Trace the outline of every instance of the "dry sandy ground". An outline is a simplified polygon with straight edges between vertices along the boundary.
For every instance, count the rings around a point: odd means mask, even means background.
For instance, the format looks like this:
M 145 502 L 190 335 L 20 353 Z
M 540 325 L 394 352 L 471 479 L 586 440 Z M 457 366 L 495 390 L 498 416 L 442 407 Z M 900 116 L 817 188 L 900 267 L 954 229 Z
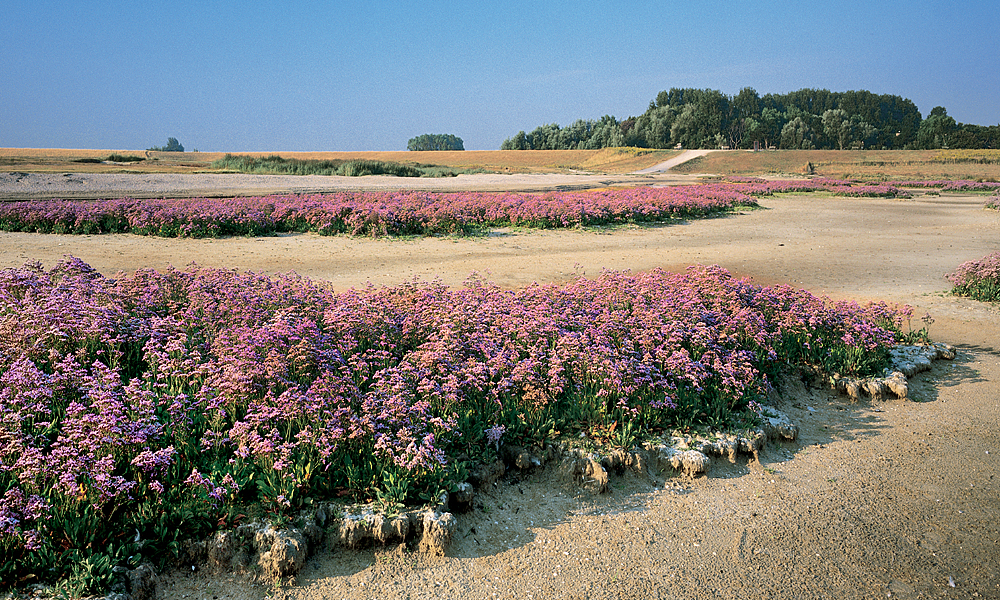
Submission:
M 293 235 L 261 239 L 171 240 L 120 235 L 84 237 L 0 233 L 0 268 L 38 259 L 48 266 L 64 254 L 77 255 L 103 272 L 189 263 L 270 272 L 294 271 L 344 287 L 438 277 L 457 286 L 474 270 L 507 287 L 562 280 L 607 268 L 640 270 L 716 263 L 765 284 L 784 282 L 838 298 L 885 299 L 915 305 L 914 328 L 926 310 L 934 316 L 931 337 L 958 346 L 956 361 L 940 363 L 911 382 L 911 401 L 854 404 L 806 382 L 787 381 L 782 408 L 801 426 L 799 441 L 767 448 L 759 463 L 715 461 L 707 478 L 669 481 L 666 488 L 636 477 L 612 478 L 612 493 L 594 498 L 555 485 L 544 470 L 510 479 L 478 497 L 478 511 L 461 517 L 456 540 L 444 558 L 423 557 L 399 548 L 323 551 L 306 566 L 293 587 L 268 588 L 231 575 L 175 574 L 161 585 L 161 596 L 169 599 L 278 598 L 1000 598 L 1000 309 L 947 295 L 943 274 L 961 263 L 1000 249 L 1000 214 L 983 210 L 981 196 L 946 195 L 908 200 L 846 199 L 811 195 L 764 199 L 762 211 L 667 226 L 621 228 L 605 231 L 499 231 L 485 237 L 379 240 Z
M 696 183 L 698 175 L 665 173 L 650 174 L 500 174 L 480 173 L 441 178 L 405 178 L 381 175 L 357 177 L 306 175 L 191 174 L 181 173 L 46 173 L 0 172 L 0 200 L 28 200 L 54 198 L 71 199 L 193 197 L 223 197 L 294 193 L 298 194 L 345 191 L 349 190 L 376 191 L 400 189 L 438 191 L 516 191 L 523 192 L 596 188 L 614 185 L 636 185 Z

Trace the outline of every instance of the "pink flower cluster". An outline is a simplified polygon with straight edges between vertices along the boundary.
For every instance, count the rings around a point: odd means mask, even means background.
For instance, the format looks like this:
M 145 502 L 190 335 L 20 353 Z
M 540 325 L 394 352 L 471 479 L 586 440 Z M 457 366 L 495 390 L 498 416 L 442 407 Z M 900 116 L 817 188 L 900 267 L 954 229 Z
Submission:
M 1000 252 L 995 252 L 980 259 L 964 262 L 953 272 L 945 276 L 954 286 L 952 293 L 971 297 L 981 301 L 1000 302 Z
M 609 273 L 563 285 L 534 285 L 512 292 L 476 280 L 459 290 L 425 282 L 336 293 L 321 284 L 292 274 L 277 277 L 198 267 L 104 278 L 79 259 L 68 259 L 47 272 L 36 264 L 0 272 L 0 536 L 35 545 L 47 498 L 121 508 L 172 489 L 215 504 L 235 496 L 284 505 L 301 493 L 328 494 L 345 487 L 378 485 L 379 481 L 357 481 L 357 465 L 366 464 L 417 474 L 436 470 L 476 438 L 494 444 L 527 435 L 524 423 L 591 405 L 598 417 L 638 419 L 649 430 L 700 421 L 721 407 L 728 411 L 752 411 L 776 366 L 790 360 L 825 365 L 846 347 L 849 355 L 885 352 L 908 313 L 880 304 L 833 303 L 786 286 L 762 287 L 735 278 L 719 267 L 693 267 L 682 273 Z M 859 362 L 831 365 L 844 373 L 867 368 Z
M 981 191 L 1000 190 L 1000 182 L 989 182 L 965 180 L 930 180 L 926 181 L 907 181 L 893 182 L 897 187 L 924 188 L 936 188 L 946 191 Z
M 804 180 L 777 180 L 771 181 L 753 177 L 731 177 L 727 180 L 740 185 L 744 192 L 752 196 L 771 195 L 775 193 L 808 192 L 826 191 L 838 196 L 865 197 L 905 197 L 906 193 L 899 189 L 899 184 L 889 185 L 884 183 L 874 184 L 861 183 L 827 178 L 816 178 Z
M 0 203 L 0 230 L 66 233 L 106 233 L 121 232 L 172 237 L 210 237 L 234 235 L 254 235 L 291 231 L 314 231 L 322 234 L 387 235 L 468 233 L 480 227 L 519 226 L 553 228 L 620 223 L 653 222 L 705 215 L 743 205 L 755 205 L 755 201 L 737 186 L 716 184 L 695 186 L 618 188 L 594 191 L 545 193 L 541 194 L 464 192 L 438 193 L 411 191 L 377 192 L 346 192 L 320 195 L 148 200 L 125 199 L 94 201 L 59 200 Z

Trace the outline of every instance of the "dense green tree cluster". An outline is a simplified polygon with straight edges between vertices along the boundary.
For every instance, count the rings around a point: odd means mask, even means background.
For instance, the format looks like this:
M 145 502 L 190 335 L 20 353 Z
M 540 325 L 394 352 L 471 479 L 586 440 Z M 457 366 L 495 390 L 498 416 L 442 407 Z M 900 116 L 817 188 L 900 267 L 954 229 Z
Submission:
M 169 137 L 166 146 L 155 146 L 148 149 L 150 151 L 175 152 L 184 152 L 184 147 L 179 142 L 176 138 Z
M 674 88 L 659 93 L 642 115 L 620 121 L 608 114 L 599 120 L 579 120 L 564 128 L 556 124 L 543 125 L 528 133 L 522 131 L 503 142 L 500 149 L 589 149 L 620 146 L 671 148 L 679 145 L 685 148 L 751 148 L 755 146 L 803 149 L 839 149 L 858 148 L 881 149 L 921 148 L 1000 148 L 1000 125 L 987 127 L 957 123 L 939 106 L 924 120 L 913 101 L 894 95 L 880 95 L 865 91 L 832 92 L 828 90 L 805 89 L 785 94 L 768 94 L 761 96 L 752 88 L 745 88 L 732 97 L 711 89 Z
M 464 144 L 462 139 L 450 134 L 424 134 L 410 139 L 407 146 L 407 151 L 432 151 L 455 150 L 464 151 Z

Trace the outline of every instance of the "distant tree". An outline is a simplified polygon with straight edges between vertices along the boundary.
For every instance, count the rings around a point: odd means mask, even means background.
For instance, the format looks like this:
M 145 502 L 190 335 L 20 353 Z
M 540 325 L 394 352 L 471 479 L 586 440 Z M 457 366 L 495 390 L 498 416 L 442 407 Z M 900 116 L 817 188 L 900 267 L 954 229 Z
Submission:
M 917 133 L 917 146 L 924 149 L 943 148 L 950 148 L 949 143 L 958 126 L 954 118 L 948 116 L 945 108 L 938 106 L 933 109 L 928 117 L 921 123 Z
M 848 115 L 843 109 L 831 109 L 825 111 L 822 116 L 824 131 L 827 137 L 837 142 L 840 150 L 857 144 L 861 144 L 875 133 L 875 128 L 863 120 L 860 115 Z
M 177 139 L 172 137 L 168 137 L 167 145 L 160 147 L 152 147 L 147 150 L 151 151 L 172 152 L 184 152 L 184 147 L 179 143 Z
M 811 149 L 815 148 L 813 141 L 813 131 L 801 116 L 796 116 L 794 119 L 785 124 L 781 132 L 781 147 L 787 149 Z
M 522 130 L 512 138 L 505 139 L 500 148 L 502 150 L 526 150 L 531 149 L 526 133 Z
M 765 148 L 778 145 L 782 129 L 786 121 L 785 113 L 773 107 L 765 107 L 761 112 L 759 140 L 763 142 Z
M 459 150 L 464 151 L 464 144 L 462 139 L 450 134 L 425 134 L 412 138 L 408 141 L 407 150 L 412 151 L 428 151 Z

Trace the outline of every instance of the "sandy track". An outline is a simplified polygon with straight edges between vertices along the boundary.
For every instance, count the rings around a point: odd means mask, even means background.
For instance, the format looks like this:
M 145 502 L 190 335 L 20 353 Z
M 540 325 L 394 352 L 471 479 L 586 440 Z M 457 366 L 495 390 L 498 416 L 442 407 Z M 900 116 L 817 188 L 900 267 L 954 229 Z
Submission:
M 298 577 L 298 587 L 276 590 L 247 584 L 240 576 L 175 574 L 161 590 L 166 598 L 493 598 L 860 598 L 1000 598 L 1000 345 L 1000 311 L 991 306 L 942 295 L 948 286 L 942 275 L 962 262 L 1000 249 L 1000 214 L 982 210 L 982 197 L 947 194 L 904 201 L 795 196 L 762 200 L 764 210 L 670 226 L 624 228 L 608 231 L 501 231 L 485 237 L 376 240 L 295 235 L 256 239 L 174 240 L 128 236 L 61 236 L 0 233 L 0 267 L 37 259 L 49 266 L 66 252 L 80 257 L 107 274 L 143 266 L 199 264 L 269 272 L 294 271 L 329 281 L 337 288 L 435 277 L 457 286 L 474 269 L 505 286 L 565 280 L 579 273 L 596 274 L 602 268 L 681 268 L 692 263 L 718 264 L 763 283 L 783 282 L 840 298 L 883 299 L 913 304 L 918 317 L 928 310 L 935 318 L 931 336 L 959 346 L 959 357 L 915 378 L 911 401 L 856 405 L 802 382 L 787 382 L 784 408 L 802 427 L 799 442 L 769 448 L 758 463 L 716 461 L 709 477 L 659 488 L 638 478 L 614 479 L 610 495 L 595 499 L 555 487 L 542 471 L 480 495 L 478 512 L 460 517 L 459 534 L 447 557 L 427 559 L 399 548 L 321 552 Z
M 314 193 L 359 190 L 365 191 L 402 189 L 449 192 L 456 191 L 532 191 L 582 189 L 612 185 L 665 184 L 692 183 L 698 181 L 696 176 L 682 174 L 634 175 L 536 174 L 467 174 L 443 178 L 418 178 L 383 176 L 367 176 L 363 177 L 229 174 L 125 173 L 42 173 L 0 172 L 0 200 L 26 200 L 56 198 L 70 199 L 192 197 L 210 197 L 245 196 L 290 193 Z
M 705 150 L 688 150 L 679 155 L 661 163 L 652 166 L 635 172 L 637 174 L 651 174 L 667 172 L 674 167 L 714 151 L 715 150 Z

